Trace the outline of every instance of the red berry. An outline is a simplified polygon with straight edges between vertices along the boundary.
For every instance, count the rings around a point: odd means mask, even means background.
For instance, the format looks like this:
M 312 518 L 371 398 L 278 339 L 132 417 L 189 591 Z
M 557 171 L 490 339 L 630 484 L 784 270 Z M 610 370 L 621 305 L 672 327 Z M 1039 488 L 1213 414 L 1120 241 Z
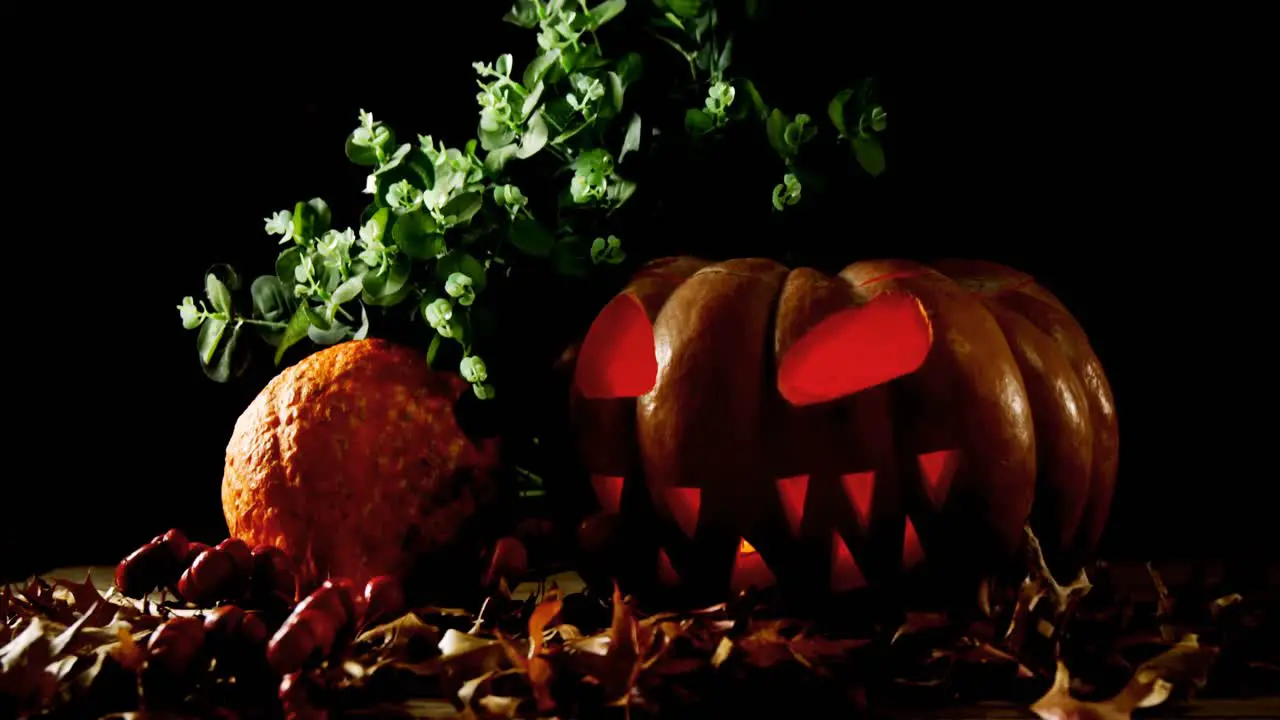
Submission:
M 241 638 L 251 647 L 259 648 L 267 642 L 269 635 L 268 625 L 259 611 L 251 611 L 246 613 L 239 629 Z
M 406 602 L 401 582 L 395 576 L 385 575 L 372 578 L 366 585 L 364 593 L 365 608 L 365 618 L 368 623 L 373 623 L 385 619 L 391 619 L 405 612 Z
M 235 562 L 230 554 L 217 548 L 212 548 L 201 553 L 182 575 L 178 584 L 178 592 L 186 601 L 201 605 L 208 604 L 234 596 L 237 585 L 237 570 Z
M 168 548 L 172 554 L 176 564 L 182 564 L 188 556 L 190 544 L 185 534 L 177 528 L 173 528 L 166 532 L 162 537 L 162 541 Z
M 252 550 L 252 595 L 261 602 L 272 597 L 279 597 L 289 602 L 293 601 L 296 596 L 296 584 L 295 577 L 290 561 L 283 551 L 276 547 L 268 545 L 259 545 Z
M 188 550 L 185 559 L 185 564 L 188 568 L 199 554 L 211 548 L 205 543 L 194 541 L 188 541 Z
M 335 591 L 342 606 L 344 618 L 338 625 L 350 628 L 359 623 L 360 615 L 358 606 L 364 603 L 359 602 L 360 594 L 355 585 L 354 581 L 349 578 L 331 578 L 322 585 L 322 589 L 329 588 Z
M 120 592 L 128 597 L 142 598 L 164 583 L 166 574 L 170 568 L 167 562 L 167 550 L 159 544 L 149 543 L 134 551 L 119 563 L 116 570 L 115 583 Z
M 229 538 L 219 543 L 216 548 L 229 554 L 234 561 L 237 570 L 240 575 L 247 579 L 253 571 L 253 561 L 251 552 L 245 541 L 235 538 Z
M 301 669 L 317 648 L 317 639 L 310 623 L 300 622 L 299 617 L 295 614 L 284 623 L 269 641 L 267 648 L 267 660 L 273 670 L 281 674 L 288 674 Z
M 215 609 L 205 618 L 204 627 L 207 635 L 211 637 L 216 636 L 231 638 L 237 634 L 245 618 L 246 614 L 242 609 L 233 605 L 224 605 Z
M 307 674 L 299 672 L 291 672 L 283 677 L 278 689 L 278 696 L 284 716 L 290 720 L 323 720 L 328 717 L 328 713 L 320 707 L 319 696 L 320 690 L 315 679 Z
M 177 675 L 185 674 L 189 670 L 202 649 L 205 641 L 205 626 L 198 618 L 188 617 L 175 617 L 164 622 L 153 632 L 147 646 L 147 665 Z

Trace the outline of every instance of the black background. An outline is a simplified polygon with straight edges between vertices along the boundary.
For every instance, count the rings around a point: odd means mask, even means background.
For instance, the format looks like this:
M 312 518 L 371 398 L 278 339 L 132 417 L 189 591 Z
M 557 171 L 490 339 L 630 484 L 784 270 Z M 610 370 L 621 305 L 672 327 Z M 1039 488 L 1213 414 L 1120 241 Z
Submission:
M 769 185 L 749 201 L 717 191 L 714 177 L 695 167 L 669 191 L 692 197 L 679 214 L 634 234 L 628 246 L 634 260 L 677 250 L 724 257 L 761 254 L 831 266 L 866 257 L 984 257 L 1029 271 L 1073 309 L 1112 379 L 1120 419 L 1122 468 L 1106 553 L 1128 557 L 1252 556 L 1271 546 L 1271 368 L 1267 265 L 1254 257 L 1265 233 L 1254 224 L 1263 195 L 1239 112 L 1228 127 L 1220 123 L 1232 82 L 1174 54 L 1097 44 L 1045 48 L 1045 37 L 1029 37 L 1021 48 L 937 47 L 933 53 L 908 54 L 855 31 L 860 18 L 825 3 L 770 22 L 738 43 L 741 62 L 771 102 L 823 116 L 826 99 L 851 79 L 876 75 L 890 114 L 887 174 L 790 227 L 738 215 L 740 205 L 765 204 Z M 201 295 L 203 271 L 214 262 L 231 262 L 251 276 L 269 268 L 278 247 L 262 230 L 263 217 L 313 195 L 329 199 L 340 225 L 355 224 L 364 174 L 343 157 L 342 142 L 364 107 L 410 138 L 423 131 L 460 146 L 475 129 L 473 62 L 512 50 L 520 68 L 532 49 L 532 34 L 500 23 L 501 4 L 476 3 L 444 12 L 415 31 L 386 25 L 364 34 L 337 17 L 300 43 L 301 28 L 268 26 L 252 41 L 182 33 L 84 34 L 62 38 L 77 51 L 69 67 L 42 66 L 14 76 L 25 110 L 8 118 L 9 173 L 25 199 L 10 205 L 7 422 L 10 450 L 1 503 L 4 525 L 0 575 L 11 576 L 61 565 L 110 562 L 171 525 L 214 541 L 224 531 L 219 498 L 223 450 L 236 418 L 274 371 L 262 364 L 240 383 L 219 386 L 203 377 L 196 360 L 193 332 L 182 330 L 175 307 L 184 295 Z M 572 303 L 562 288 L 540 333 L 567 337 L 623 279 L 606 274 Z M 765 150 L 718 159 L 723 174 L 776 179 L 779 169 Z

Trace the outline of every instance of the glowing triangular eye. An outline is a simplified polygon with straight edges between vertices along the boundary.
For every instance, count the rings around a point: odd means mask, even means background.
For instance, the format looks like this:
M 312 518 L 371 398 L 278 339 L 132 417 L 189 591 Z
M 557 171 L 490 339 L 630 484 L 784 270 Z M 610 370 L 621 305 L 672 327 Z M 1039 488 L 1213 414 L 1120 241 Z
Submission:
M 831 586 L 833 591 L 838 593 L 852 591 L 866 586 L 867 582 L 845 542 L 838 532 L 833 532 L 833 548 L 831 568 Z
M 864 529 L 869 528 L 875 481 L 875 474 L 874 471 L 844 474 L 841 479 L 843 489 L 858 517 L 860 525 Z
M 902 293 L 884 293 L 863 306 L 851 308 L 832 314 L 810 330 L 786 352 L 778 368 L 778 390 L 787 401 L 798 406 L 824 402 L 847 396 L 916 371 L 924 362 L 932 345 L 932 328 L 924 308 L 916 298 Z
M 693 538 L 696 532 L 700 510 L 700 488 L 674 487 L 666 489 L 666 500 L 672 516 L 677 525 L 687 537 Z
M 776 482 L 779 497 L 784 515 L 793 535 L 799 535 L 802 523 L 805 501 L 809 480 L 808 474 L 782 479 Z
M 635 297 L 629 294 L 623 294 L 614 298 L 597 316 L 584 340 L 575 366 L 574 383 L 580 393 L 590 399 L 641 397 L 655 386 L 657 375 L 657 365 L 653 328 L 646 311 Z

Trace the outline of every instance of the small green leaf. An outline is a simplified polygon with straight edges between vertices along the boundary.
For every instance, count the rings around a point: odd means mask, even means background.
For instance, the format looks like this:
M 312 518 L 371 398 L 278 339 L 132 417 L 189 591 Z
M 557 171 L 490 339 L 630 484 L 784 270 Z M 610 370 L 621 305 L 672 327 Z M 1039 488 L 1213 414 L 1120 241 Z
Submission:
M 639 80 L 643 73 L 643 61 L 641 56 L 635 52 L 629 52 L 622 56 L 616 63 L 616 72 L 623 82 L 624 86 L 630 86 Z
M 774 109 L 770 114 L 767 122 L 766 129 L 770 143 L 778 154 L 784 159 L 788 159 L 790 155 L 790 150 L 785 138 L 785 131 L 791 120 L 778 109 Z
M 529 120 L 528 128 L 522 138 L 516 156 L 522 159 L 528 158 L 536 153 L 546 145 L 548 138 L 548 127 L 543 112 L 538 110 Z
M 490 151 L 513 142 L 516 136 L 514 131 L 506 127 L 501 127 L 495 130 L 487 130 L 479 127 L 478 134 L 481 146 L 486 151 Z
M 351 278 L 344 282 L 335 289 L 331 296 L 331 305 L 336 306 L 344 304 L 353 300 L 360 295 L 363 289 L 363 276 L 357 276 Z
M 356 330 L 351 339 L 356 340 L 362 340 L 366 338 L 369 330 L 369 320 L 367 310 L 363 303 L 361 303 L 361 324 Z
M 725 42 L 724 46 L 716 62 L 716 69 L 719 74 L 723 74 L 727 69 L 731 63 L 733 46 L 733 38 L 731 35 Z
M 751 105 L 756 111 L 759 117 L 762 121 L 766 120 L 770 114 L 770 110 L 764 101 L 758 90 L 752 81 L 748 79 L 742 79 L 739 81 L 742 91 L 743 89 L 751 100 Z
M 380 242 L 384 241 L 387 227 L 390 221 L 390 209 L 384 207 L 375 212 L 366 225 L 372 225 L 373 234 L 372 237 L 372 242 Z
M 606 198 L 615 210 L 626 202 L 634 193 L 637 187 L 636 183 L 632 181 L 624 179 L 616 179 L 609 187 L 606 193 Z
M 363 299 L 365 303 L 376 306 L 386 306 L 395 304 L 397 294 L 404 288 L 411 272 L 411 260 L 405 255 L 396 255 L 385 271 L 381 273 L 366 273 L 363 277 Z
M 628 152 L 639 150 L 641 141 L 642 125 L 640 114 L 636 113 L 630 119 L 619 156 L 619 163 L 623 160 Z
M 455 370 L 464 355 L 462 346 L 457 342 L 445 338 L 437 333 L 433 337 L 427 352 L 427 361 L 430 368 L 437 371 L 451 372 Z
M 321 330 L 329 330 L 331 326 L 330 320 L 317 310 L 304 302 L 302 306 L 304 312 L 309 320 L 309 324 L 315 326 Z
M 841 136 L 847 137 L 848 135 L 844 113 L 845 106 L 854 93 L 854 89 L 845 89 L 835 95 L 828 105 L 828 115 L 833 125 Z
M 286 288 L 292 288 L 296 282 L 296 269 L 301 264 L 302 256 L 301 248 L 297 246 L 292 246 L 279 255 L 276 262 L 276 275 L 284 284 Z
M 591 21 L 594 27 L 598 28 L 611 20 L 620 14 L 626 8 L 626 0 L 606 0 L 590 9 L 589 13 Z
M 209 318 L 201 326 L 197 336 L 197 347 L 201 364 L 206 367 L 212 364 L 227 326 L 227 322 L 219 318 Z
M 539 81 L 529 92 L 521 106 L 521 120 L 528 119 L 532 113 L 536 110 L 545 86 L 543 82 Z
M 454 223 L 459 225 L 467 223 L 481 209 L 483 202 L 483 195 L 478 192 L 471 192 L 458 195 L 454 197 L 439 210 L 443 216 L 454 218 Z
M 206 292 L 215 311 L 230 314 L 232 311 L 232 302 L 230 292 L 226 286 L 213 272 L 206 275 Z
M 887 114 L 881 106 L 875 106 L 870 113 L 870 123 L 874 131 L 881 132 L 885 130 L 887 126 Z
M 315 229 L 315 235 L 320 236 L 327 232 L 331 227 L 331 210 L 325 201 L 319 197 L 310 199 L 307 204 L 314 213 L 313 221 Z
M 264 275 L 255 279 L 251 286 L 250 292 L 255 313 L 259 318 L 272 322 L 284 322 L 286 317 L 290 314 L 293 304 L 286 286 L 279 278 L 272 275 Z
M 869 136 L 865 137 L 855 137 L 851 140 L 858 164 L 872 176 L 879 176 L 885 169 L 885 156 L 882 146 L 875 137 Z
M 503 21 L 512 24 L 528 29 L 536 27 L 538 23 L 538 16 L 537 7 L 534 0 L 517 0 L 509 11 L 503 17 Z
M 242 343 L 241 338 L 244 329 L 244 325 L 237 325 L 216 353 L 216 359 L 203 365 L 203 369 L 207 377 L 216 382 L 224 383 L 243 374 L 248 365 L 249 357 L 249 346 Z
M 488 152 L 484 161 L 485 169 L 491 176 L 497 176 L 501 174 L 507 162 L 512 158 L 516 156 L 519 150 L 519 145 L 513 143 L 492 150 Z
M 685 126 L 690 135 L 696 137 L 710 132 L 714 127 L 714 120 L 709 114 L 702 110 L 696 109 L 690 109 L 686 112 L 685 119 Z
M 307 336 L 311 323 L 310 318 L 306 311 L 306 304 L 304 303 L 297 308 L 285 329 L 282 337 L 276 348 L 274 359 L 274 365 L 279 366 L 286 351 L 292 346 Z
M 522 216 L 517 218 L 512 224 L 509 231 L 512 243 L 523 253 L 537 257 L 548 257 L 555 243 L 555 237 L 536 220 L 532 218 Z
M 313 342 L 319 345 L 332 345 L 347 339 L 353 332 L 352 328 L 340 322 L 335 322 L 326 330 L 321 330 L 313 324 L 308 330 L 308 338 Z
M 702 0 L 666 0 L 667 7 L 677 16 L 684 19 L 689 19 L 697 17 L 701 13 L 703 4 Z
M 439 233 L 435 219 L 427 212 L 418 210 L 399 217 L 392 228 L 392 236 L 398 247 L 414 260 L 428 260 L 434 258 L 445 249 L 445 237 Z
M 476 258 L 465 252 L 458 250 L 452 250 L 438 261 L 436 267 L 436 275 L 440 283 L 446 283 L 450 274 L 460 272 L 472 279 L 473 287 L 476 293 L 482 292 L 486 284 L 485 267 Z
M 625 88 L 621 78 L 614 70 L 607 73 L 610 100 L 615 113 L 621 112 L 624 102 Z
M 534 58 L 527 67 L 523 75 L 523 85 L 528 88 L 536 86 L 546 75 L 548 70 L 560 60 L 561 54 L 560 49 L 553 49 Z

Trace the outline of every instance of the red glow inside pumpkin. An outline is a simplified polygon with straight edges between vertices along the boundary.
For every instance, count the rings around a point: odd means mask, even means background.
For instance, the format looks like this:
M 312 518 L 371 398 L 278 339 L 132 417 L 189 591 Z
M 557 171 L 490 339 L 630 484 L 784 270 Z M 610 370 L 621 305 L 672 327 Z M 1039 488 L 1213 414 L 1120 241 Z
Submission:
M 659 582 L 666 586 L 671 587 L 678 585 L 680 582 L 679 578 L 665 549 L 660 548 L 658 560 L 658 578 Z
M 700 511 L 701 492 L 699 488 L 679 487 L 667 488 L 666 497 L 667 503 L 673 518 L 682 531 L 691 538 L 695 535 Z
M 839 533 L 832 531 L 833 547 L 831 573 L 831 587 L 834 592 L 847 592 L 867 586 L 866 579 L 857 565 L 847 545 Z
M 958 452 L 953 450 L 942 450 L 918 455 L 918 461 L 921 473 L 932 501 L 936 507 L 940 508 L 948 494 L 952 479 L 958 466 L 959 456 Z
M 826 318 L 792 346 L 780 363 L 778 374 L 778 388 L 783 397 L 793 405 L 799 406 L 824 402 L 847 396 L 916 371 L 924 363 L 932 343 L 932 329 L 925 310 L 915 297 L 899 293 L 884 293 L 865 305 L 840 311 Z
M 903 550 L 903 559 L 902 564 L 904 569 L 909 569 L 923 562 L 924 560 L 924 550 L 914 525 L 908 516 L 905 523 Z
M 803 517 L 803 513 L 809 480 L 809 475 L 802 475 L 778 480 L 776 484 L 784 515 L 793 534 L 799 535 Z
M 874 490 L 875 478 L 874 471 L 844 474 L 841 479 L 843 489 L 858 517 L 861 525 L 864 529 L 868 527 Z
M 743 538 L 740 542 L 730 583 L 733 592 L 740 592 L 751 587 L 764 588 L 771 586 L 776 582 L 776 578 L 765 562 L 762 555 L 748 542 Z
M 591 482 L 601 507 L 605 512 L 616 513 L 620 511 L 621 496 L 625 478 L 612 476 L 592 475 Z
M 629 294 L 616 296 L 596 317 L 583 342 L 575 368 L 574 383 L 584 397 L 591 399 L 638 397 L 652 389 L 656 382 L 658 370 L 652 324 L 638 300 Z

